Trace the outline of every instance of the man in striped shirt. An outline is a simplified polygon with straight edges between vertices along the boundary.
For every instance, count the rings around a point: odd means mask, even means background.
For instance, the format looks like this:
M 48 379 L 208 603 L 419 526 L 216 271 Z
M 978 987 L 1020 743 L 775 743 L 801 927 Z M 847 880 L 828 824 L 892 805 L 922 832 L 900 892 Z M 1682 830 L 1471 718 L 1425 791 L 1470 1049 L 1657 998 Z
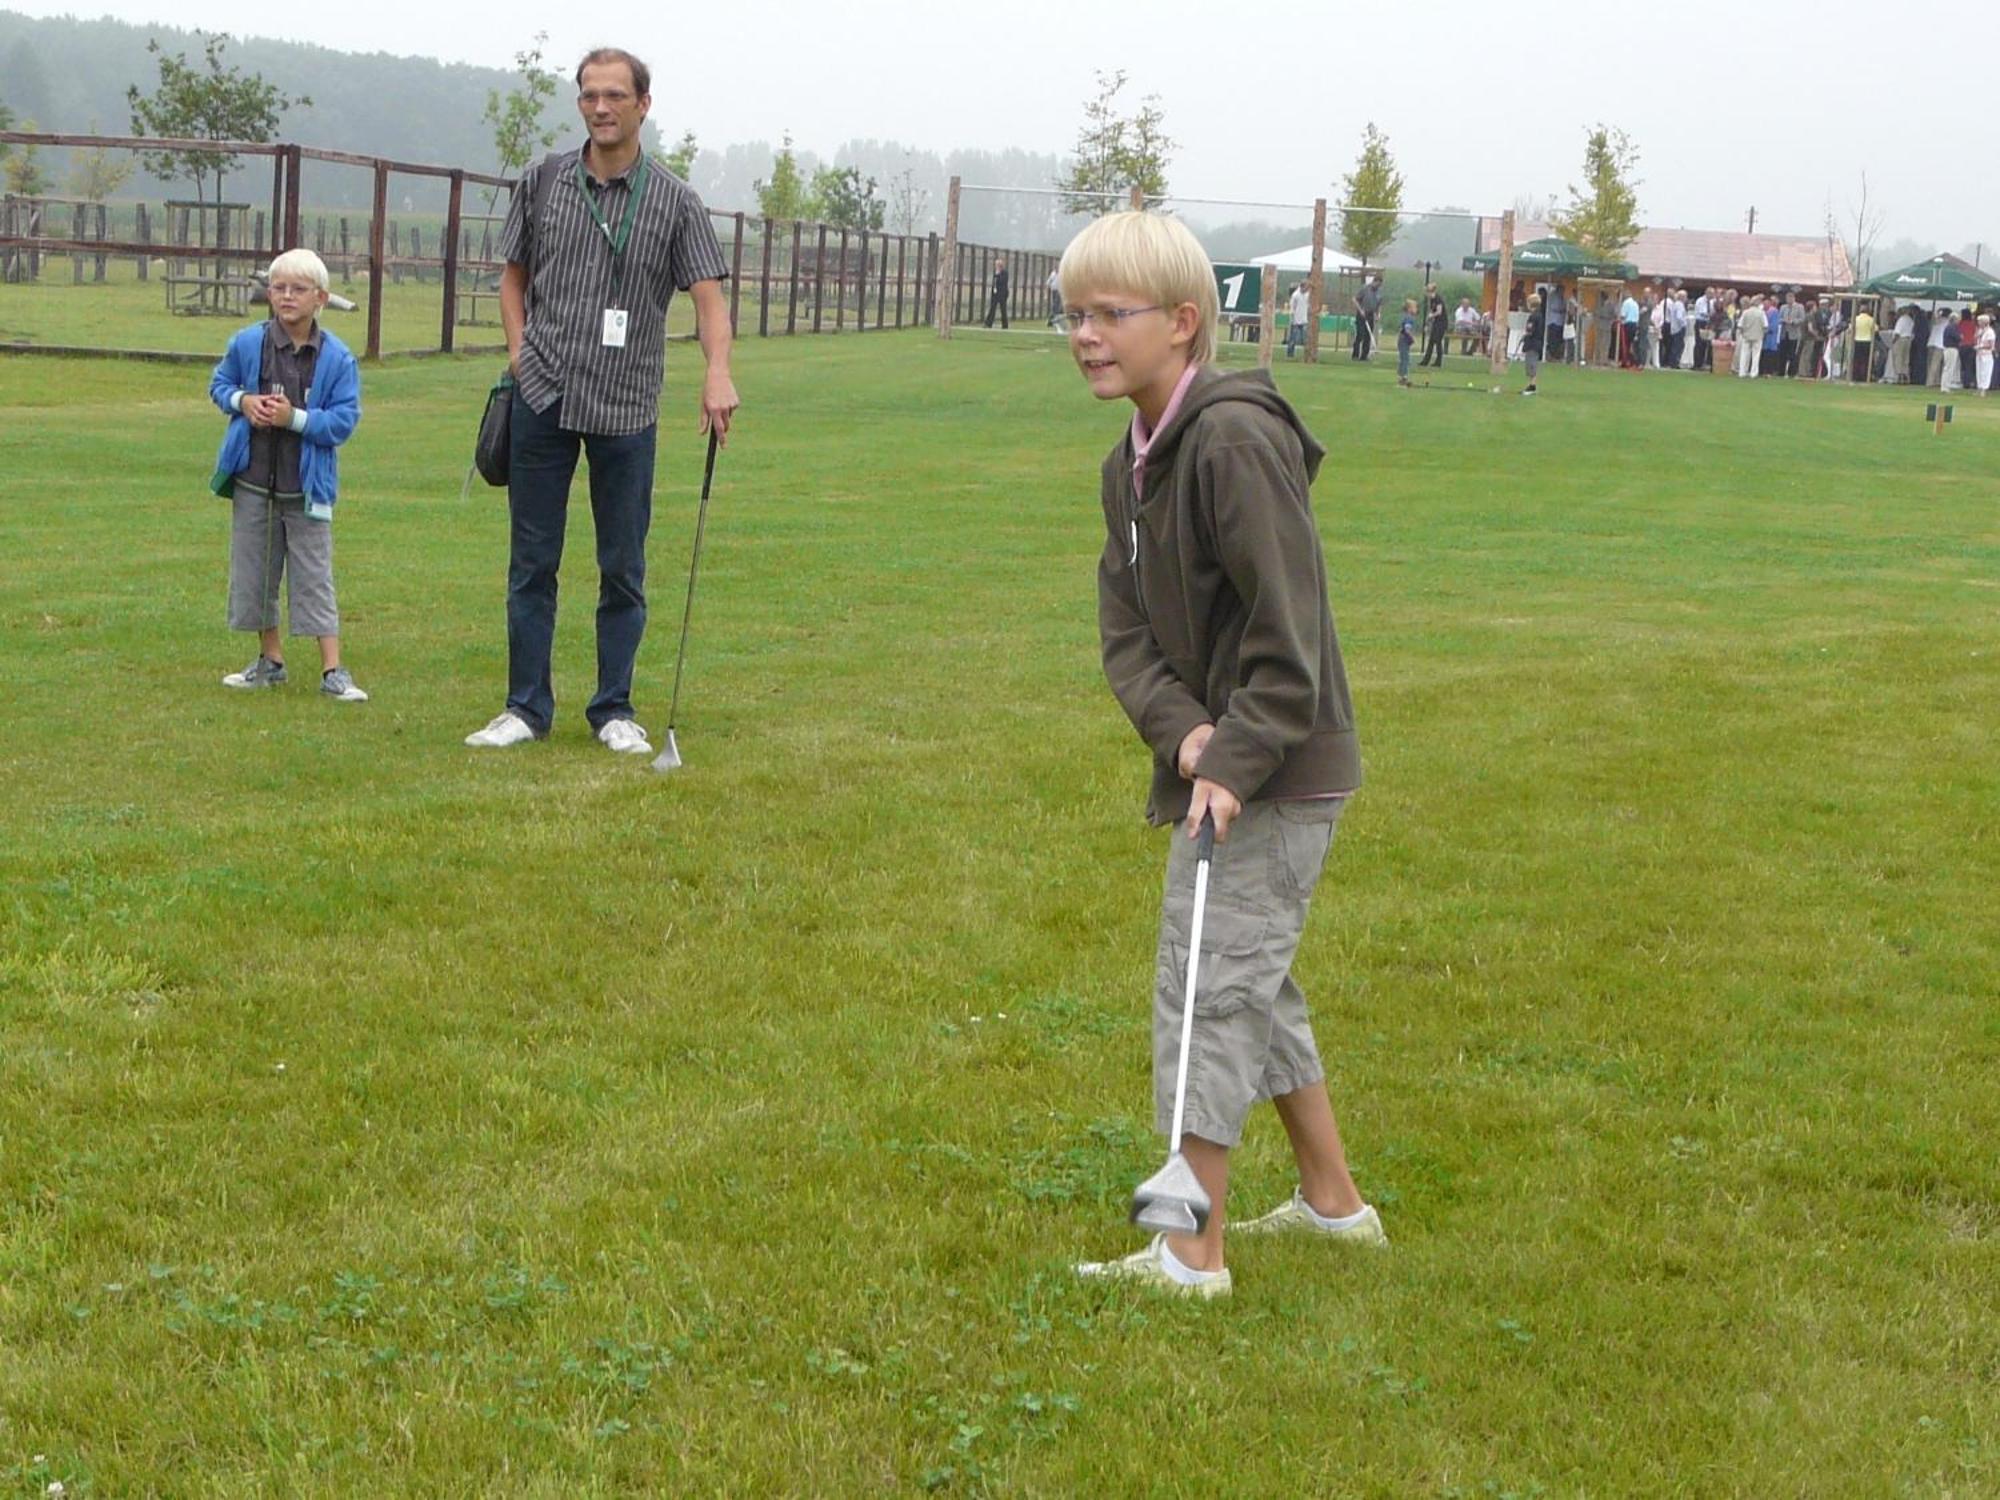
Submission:
M 643 155 L 640 132 L 650 105 L 650 70 L 629 52 L 605 47 L 587 55 L 577 71 L 578 105 L 590 138 L 582 149 L 552 154 L 523 174 L 513 193 L 502 242 L 501 313 L 518 390 L 512 417 L 509 490 L 511 541 L 507 599 L 509 680 L 505 710 L 465 743 L 500 748 L 548 736 L 555 712 L 550 666 L 569 489 L 580 454 L 588 457 L 600 587 L 596 621 L 599 684 L 585 715 L 600 741 L 617 753 L 653 753 L 631 705 L 633 665 L 646 622 L 645 566 L 668 305 L 676 288 L 692 293 L 706 366 L 698 428 L 725 435 L 739 402 L 730 373 L 731 329 L 720 281 L 729 274 L 703 204 L 689 186 Z

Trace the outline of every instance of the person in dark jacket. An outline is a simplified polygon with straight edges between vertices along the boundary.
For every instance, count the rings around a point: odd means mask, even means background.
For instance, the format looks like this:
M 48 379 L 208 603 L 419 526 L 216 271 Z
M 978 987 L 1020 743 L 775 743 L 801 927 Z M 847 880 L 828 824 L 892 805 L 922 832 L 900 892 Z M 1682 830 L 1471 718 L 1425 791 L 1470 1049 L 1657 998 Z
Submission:
M 1135 1255 L 1079 1266 L 1080 1275 L 1121 1278 L 1164 1291 L 1212 1298 L 1231 1289 L 1222 1247 L 1230 1155 L 1255 1100 L 1273 1100 L 1301 1174 L 1290 1200 L 1238 1230 L 1295 1234 L 1365 1245 L 1386 1244 L 1378 1214 L 1361 1199 L 1347 1166 L 1302 993 L 1290 974 L 1312 891 L 1362 767 L 1309 489 L 1324 452 L 1264 371 L 1222 372 L 1211 365 L 1219 309 L 1208 256 L 1180 220 L 1134 210 L 1100 218 L 1071 242 L 1060 267 L 1073 355 L 1094 397 L 1132 402 L 1135 415 L 1103 464 L 1100 493 L 1107 532 L 1097 578 L 1102 664 L 1114 695 L 1151 754 L 1150 822 L 1172 827 L 1153 998 L 1154 1118 L 1171 1133 L 1198 831 L 1212 819 L 1215 846 L 1197 989 L 1198 1045 L 1191 1050 L 1183 1131 L 1169 1146 L 1183 1154 L 1214 1207 L 1201 1233 L 1161 1234 Z

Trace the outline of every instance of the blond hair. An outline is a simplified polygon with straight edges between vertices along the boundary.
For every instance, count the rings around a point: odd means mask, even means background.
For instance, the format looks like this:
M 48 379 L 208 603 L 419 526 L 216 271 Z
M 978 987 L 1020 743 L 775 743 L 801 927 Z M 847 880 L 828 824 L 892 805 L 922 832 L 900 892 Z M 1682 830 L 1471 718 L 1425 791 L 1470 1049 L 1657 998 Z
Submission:
M 1192 232 L 1181 221 L 1156 212 L 1128 210 L 1108 214 L 1091 223 L 1072 240 L 1062 256 L 1057 276 L 1066 302 L 1076 306 L 1093 297 L 1115 294 L 1135 294 L 1171 313 L 1183 304 L 1192 304 L 1197 312 L 1197 329 L 1188 350 L 1191 363 L 1203 364 L 1213 360 L 1219 307 L 1213 267 Z
M 329 291 L 330 283 L 328 270 L 320 256 L 307 248 L 294 248 L 281 253 L 270 264 L 267 274 L 269 280 L 276 281 L 282 276 L 296 277 L 310 282 L 321 292 Z

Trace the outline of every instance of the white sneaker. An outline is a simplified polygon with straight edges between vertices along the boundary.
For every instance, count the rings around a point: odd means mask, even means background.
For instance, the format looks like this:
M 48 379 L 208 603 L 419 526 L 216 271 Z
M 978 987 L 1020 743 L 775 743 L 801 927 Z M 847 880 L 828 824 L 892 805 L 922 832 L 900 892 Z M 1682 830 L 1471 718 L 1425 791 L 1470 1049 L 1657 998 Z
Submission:
M 1162 1261 L 1165 1234 L 1156 1234 L 1146 1248 L 1121 1258 L 1106 1262 L 1085 1262 L 1074 1266 L 1079 1278 L 1127 1281 L 1170 1294 L 1207 1299 L 1230 1296 L 1232 1288 L 1231 1276 L 1227 1268 L 1196 1283 L 1188 1284 L 1175 1279 Z
M 1230 1234 L 1263 1234 L 1283 1232 L 1300 1232 L 1361 1245 L 1384 1248 L 1390 1244 L 1374 1206 L 1365 1205 L 1354 1223 L 1328 1227 L 1318 1222 L 1303 1200 L 1302 1193 L 1296 1190 L 1291 1199 L 1279 1207 L 1259 1217 L 1241 1222 L 1232 1222 L 1228 1227 Z
M 509 711 L 497 716 L 482 729 L 466 737 L 463 744 L 477 748 L 504 748 L 532 740 L 536 737 L 531 727 L 517 715 Z
M 605 723 L 598 732 L 598 739 L 615 753 L 652 755 L 652 749 L 644 729 L 631 719 L 613 719 Z

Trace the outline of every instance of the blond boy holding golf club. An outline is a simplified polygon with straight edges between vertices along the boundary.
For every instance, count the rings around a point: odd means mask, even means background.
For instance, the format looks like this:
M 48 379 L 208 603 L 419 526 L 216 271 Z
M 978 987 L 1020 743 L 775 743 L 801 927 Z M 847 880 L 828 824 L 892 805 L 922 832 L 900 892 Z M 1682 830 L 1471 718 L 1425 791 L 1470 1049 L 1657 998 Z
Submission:
M 1072 352 L 1094 397 L 1133 402 L 1133 422 L 1101 472 L 1107 539 L 1099 570 L 1100 639 L 1108 683 L 1154 758 L 1149 821 L 1173 827 L 1157 956 L 1153 1035 L 1156 1118 L 1163 1134 L 1172 1127 L 1198 827 L 1211 816 L 1217 838 L 1200 942 L 1182 1138 L 1168 1145 L 1183 1154 L 1213 1207 L 1198 1233 L 1161 1233 L 1141 1252 L 1079 1267 L 1083 1275 L 1136 1280 L 1168 1291 L 1215 1297 L 1231 1290 L 1223 1249 L 1229 1158 L 1253 1102 L 1270 1098 L 1291 1142 L 1301 1181 L 1290 1201 L 1237 1230 L 1292 1232 L 1352 1243 L 1386 1244 L 1377 1213 L 1362 1200 L 1349 1172 L 1293 962 L 1314 887 L 1348 797 L 1360 783 L 1359 749 L 1308 490 L 1324 452 L 1263 371 L 1223 372 L 1211 365 L 1219 307 L 1209 259 L 1180 221 L 1143 211 L 1100 218 L 1069 245 L 1059 271 Z

